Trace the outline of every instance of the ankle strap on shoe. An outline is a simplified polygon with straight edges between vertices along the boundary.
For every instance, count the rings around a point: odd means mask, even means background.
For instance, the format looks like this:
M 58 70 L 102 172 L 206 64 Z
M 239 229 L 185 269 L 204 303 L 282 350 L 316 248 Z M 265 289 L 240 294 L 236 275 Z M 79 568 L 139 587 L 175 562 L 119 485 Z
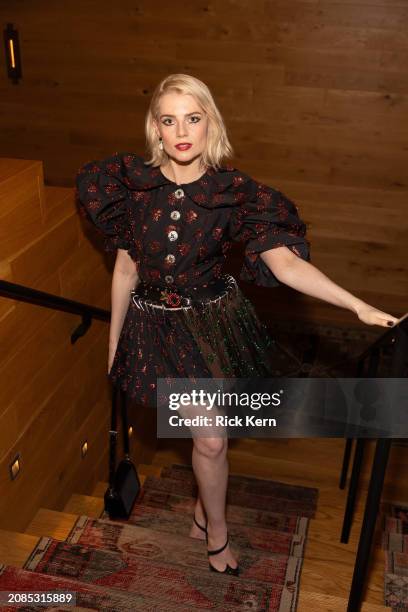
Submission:
M 229 541 L 229 536 L 227 536 L 227 539 L 224 545 L 220 548 L 216 550 L 209 551 L 209 550 L 207 551 L 208 555 L 214 555 L 219 553 L 223 551 L 226 547 Z
M 197 527 L 203 531 L 207 533 L 207 528 L 199 524 L 195 516 L 196 515 L 193 515 L 193 519 Z

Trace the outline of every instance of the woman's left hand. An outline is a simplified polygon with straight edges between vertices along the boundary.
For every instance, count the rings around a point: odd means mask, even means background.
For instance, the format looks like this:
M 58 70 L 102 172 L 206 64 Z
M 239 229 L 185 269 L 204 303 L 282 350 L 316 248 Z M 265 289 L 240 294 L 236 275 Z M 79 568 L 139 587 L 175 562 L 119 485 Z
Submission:
M 357 315 L 360 320 L 365 323 L 369 325 L 377 325 L 385 327 L 393 327 L 388 322 L 395 324 L 397 323 L 399 319 L 393 316 L 375 308 L 367 304 L 366 304 L 357 309 Z

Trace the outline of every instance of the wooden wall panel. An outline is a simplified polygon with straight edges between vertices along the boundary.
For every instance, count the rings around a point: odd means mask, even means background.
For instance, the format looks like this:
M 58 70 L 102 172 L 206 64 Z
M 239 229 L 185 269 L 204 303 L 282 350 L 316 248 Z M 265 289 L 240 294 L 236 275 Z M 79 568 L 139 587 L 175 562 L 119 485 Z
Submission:
M 0 325 L 4 318 L 12 315 L 16 309 L 17 303 L 15 300 L 10 299 L 8 300 L 0 300 Z M 7 260 L 0 261 L 0 278 L 5 281 L 11 282 L 11 271 L 9 263 Z
M 63 260 L 70 252 L 77 247 L 77 226 L 75 217 L 72 213 L 70 216 L 64 219 L 56 226 L 49 231 L 42 234 L 41 238 L 24 250 L 22 253 L 11 260 L 11 264 L 13 276 L 18 282 L 32 287 L 39 283 L 46 286 L 46 278 L 54 273 L 59 262 Z M 47 254 L 48 266 L 44 261 L 44 254 Z
M 9 303 L 14 305 L 0 321 L 0 327 L 2 350 L 2 367 L 4 367 L 5 362 L 13 358 L 18 351 L 36 334 L 38 329 L 52 316 L 52 310 L 38 307 L 33 308 L 31 304 L 15 300 L 0 298 L 0 304 L 5 310 Z M 48 278 L 49 291 L 58 294 L 59 288 L 58 277 L 54 273 L 53 282 L 53 286 L 54 292 L 51 288 L 51 282 Z M 16 282 L 11 276 L 4 280 Z M 42 286 L 39 286 L 35 288 L 42 290 Z
M 400 249 L 408 234 L 406 215 L 407 184 L 406 177 L 407 96 L 406 63 L 408 48 L 405 35 L 407 16 L 404 2 L 375 0 L 338 2 L 327 0 L 284 1 L 242 0 L 179 2 L 156 2 L 121 0 L 112 14 L 110 6 L 87 0 L 80 5 L 69 2 L 60 8 L 41 1 L 35 7 L 21 4 L 6 8 L 7 20 L 14 19 L 22 35 L 24 76 L 18 87 L 12 87 L 4 76 L 0 88 L 5 138 L 0 148 L 7 155 L 32 157 L 44 160 L 46 184 L 72 186 L 77 168 L 86 161 L 102 158 L 120 149 L 144 153 L 143 122 L 151 94 L 158 81 L 171 72 L 188 72 L 204 80 L 211 88 L 225 118 L 235 151 L 234 164 L 249 174 L 287 193 L 299 206 L 308 225 L 314 260 L 330 277 L 396 315 L 406 311 L 406 252 Z M 330 306 L 334 321 L 342 317 L 345 323 L 359 324 L 354 316 Z M 327 306 L 314 300 L 309 315 L 318 320 L 320 308 L 327 311 Z M 338 189 L 344 189 L 344 200 L 338 199 Z M 81 278 L 78 270 L 73 287 Z M 303 304 L 310 300 L 297 296 Z M 371 276 L 367 287 L 367 268 Z
M 67 216 L 76 212 L 75 202 L 72 196 L 72 189 L 63 189 L 59 187 L 55 187 L 49 186 L 45 192 L 43 222 L 45 227 L 50 227 L 60 222 Z
M 81 322 L 81 317 L 15 300 L 0 298 L 0 331 L 2 351 L 0 355 L 0 524 L 2 528 L 23 530 L 40 506 L 62 509 L 73 492 L 91 493 L 96 481 L 107 478 L 108 435 L 110 411 L 110 386 L 106 375 L 109 325 L 105 322 L 94 320 L 84 337 L 71 345 L 71 334 Z M 6 255 L 1 261 L 2 279 L 103 308 L 110 309 L 110 282 L 114 257 L 100 251 L 101 237 L 84 225 L 76 210 L 73 188 L 44 187 L 41 161 L 2 159 L 0 163 L 0 208 L 12 238 L 7 243 Z M 9 465 L 18 453 L 22 470 L 14 482 L 9 479 Z M 81 456 L 81 445 L 86 438 L 89 448 L 86 458 Z M 10 508 L 19 509 L 11 514 Z
M 13 254 L 27 242 L 36 238 L 41 234 L 42 212 L 44 195 L 43 174 L 42 163 L 39 161 L 0 159 L 0 199 L 2 203 L 0 211 L 0 255 L 2 259 Z

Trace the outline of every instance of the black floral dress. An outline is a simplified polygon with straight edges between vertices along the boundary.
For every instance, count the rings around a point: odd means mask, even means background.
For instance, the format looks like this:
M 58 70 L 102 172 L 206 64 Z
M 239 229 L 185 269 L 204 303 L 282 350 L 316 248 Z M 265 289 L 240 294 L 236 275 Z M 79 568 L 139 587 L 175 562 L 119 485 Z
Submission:
M 105 251 L 125 249 L 136 263 L 140 280 L 131 295 L 113 363 L 108 376 L 113 384 L 119 384 L 127 394 L 141 404 L 156 406 L 159 399 L 156 395 L 158 377 L 168 380 L 179 377 L 192 379 L 219 376 L 267 376 L 271 369 L 268 351 L 272 342 L 264 325 L 234 279 L 223 272 L 223 265 L 232 241 L 241 241 L 246 245 L 240 279 L 265 287 L 274 287 L 281 284 L 260 257 L 260 252 L 283 245 L 305 260 L 310 261 L 310 242 L 305 238 L 306 226 L 299 216 L 297 206 L 282 193 L 255 180 L 231 166 L 211 168 L 197 180 L 186 184 L 177 184 L 165 177 L 160 168 L 146 165 L 143 158 L 133 153 L 117 153 L 107 159 L 91 161 L 80 168 L 76 178 L 76 198 L 80 214 L 90 220 L 103 235 Z M 199 307 L 181 308 L 183 299 L 207 297 L 211 304 L 204 309 Z M 166 308 L 137 308 L 139 297 L 149 298 L 154 304 L 162 304 Z M 222 299 L 213 299 L 218 295 L 227 295 Z

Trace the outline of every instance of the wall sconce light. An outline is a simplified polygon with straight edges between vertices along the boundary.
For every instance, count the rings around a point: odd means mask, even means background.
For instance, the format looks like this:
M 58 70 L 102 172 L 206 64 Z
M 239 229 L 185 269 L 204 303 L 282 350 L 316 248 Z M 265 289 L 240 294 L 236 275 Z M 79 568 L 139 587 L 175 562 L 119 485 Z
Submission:
M 8 76 L 14 84 L 18 84 L 18 79 L 22 78 L 20 50 L 18 31 L 13 28 L 13 24 L 8 23 L 6 28 L 4 30 L 5 52 L 6 56 L 6 61 Z
M 17 477 L 20 472 L 21 467 L 20 464 L 20 454 L 17 454 L 17 455 L 14 459 L 9 466 L 10 479 L 13 480 Z
M 82 446 L 81 448 L 81 452 L 82 458 L 87 454 L 88 448 L 88 443 L 89 442 L 85 441 Z

